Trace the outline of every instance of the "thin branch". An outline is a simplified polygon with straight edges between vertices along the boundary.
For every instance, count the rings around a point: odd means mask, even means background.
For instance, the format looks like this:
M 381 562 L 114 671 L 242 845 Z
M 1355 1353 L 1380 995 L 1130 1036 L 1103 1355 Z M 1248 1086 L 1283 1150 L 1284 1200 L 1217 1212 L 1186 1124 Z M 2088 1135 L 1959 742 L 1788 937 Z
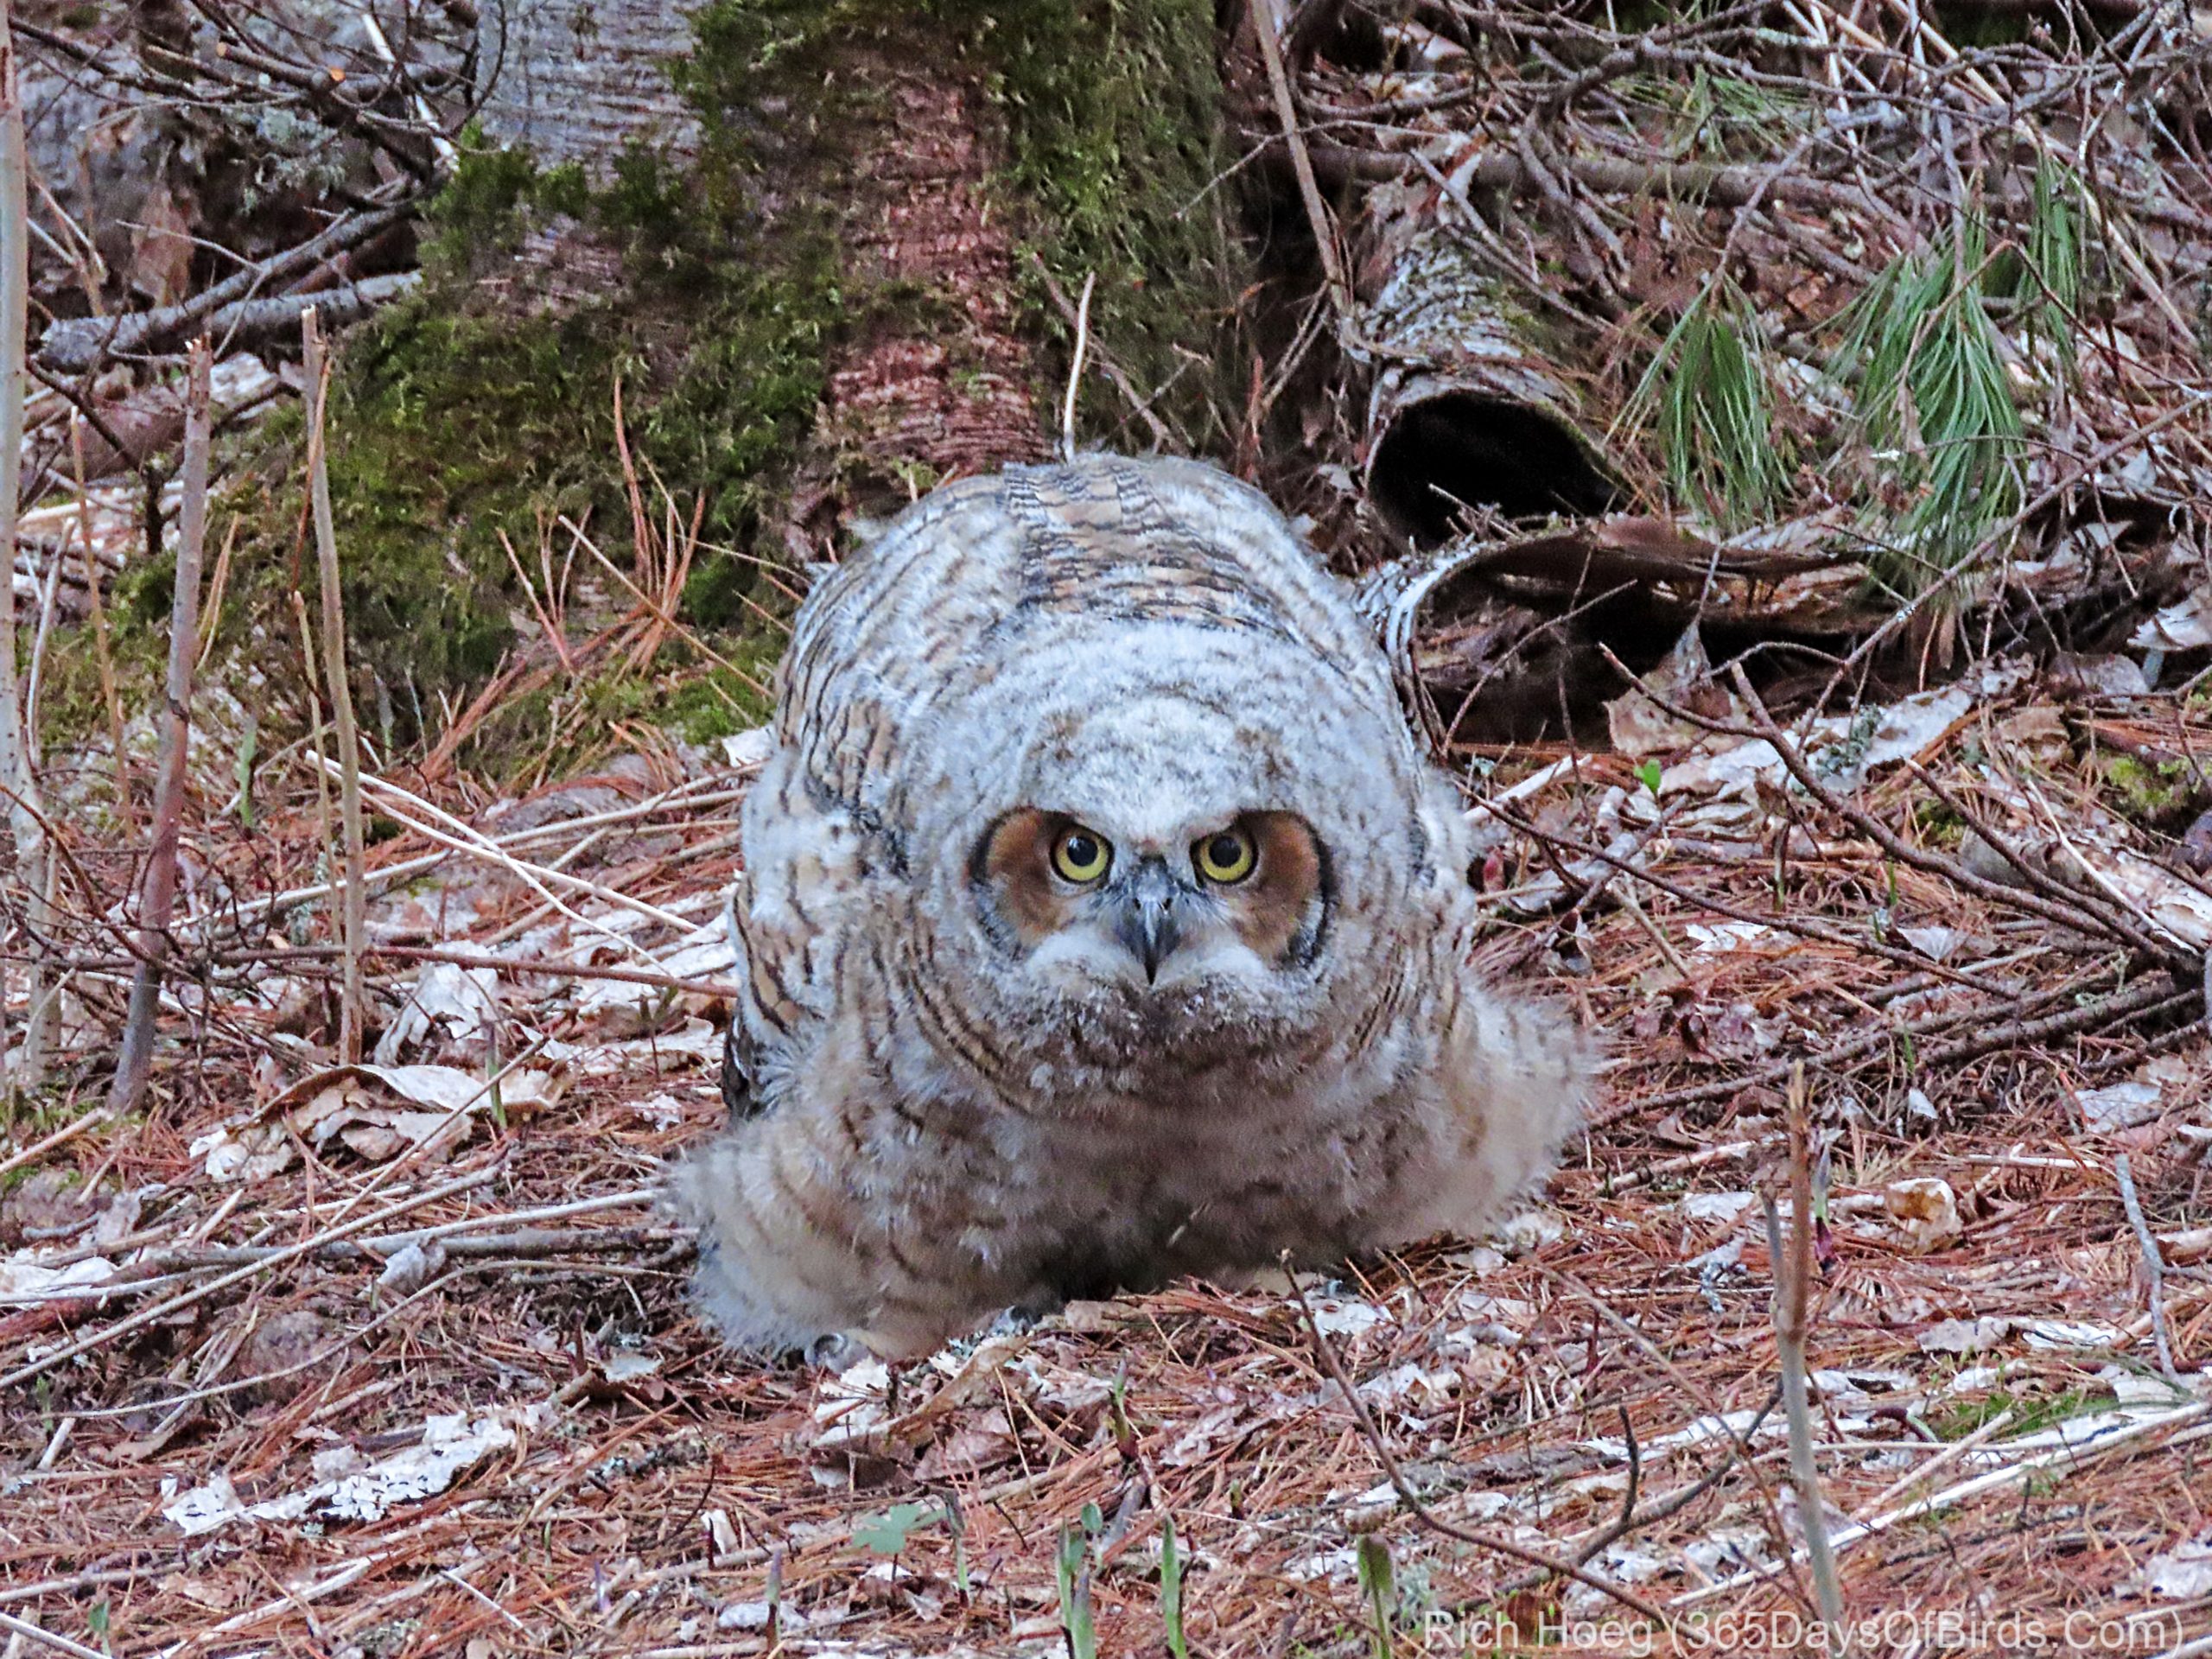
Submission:
M 37 810 L 38 787 L 34 762 L 35 734 L 26 728 L 27 712 L 19 678 L 13 573 L 17 542 L 24 410 L 29 278 L 28 261 L 28 156 L 16 51 L 10 27 L 12 6 L 0 0 L 0 550 L 4 550 L 6 569 L 0 571 L 0 784 L 10 796 L 9 826 L 14 836 L 17 874 L 28 893 L 34 933 L 45 931 L 41 895 L 46 893 L 47 836 Z M 10 1066 L 0 1052 L 10 1088 L 36 1086 L 42 1065 L 44 961 L 41 950 L 31 962 L 29 1006 L 19 1064 Z
M 1156 449 L 1169 449 L 1174 436 L 1153 409 L 1153 400 L 1146 397 L 1117 362 L 1097 340 L 1090 341 L 1090 352 L 1096 358 L 1099 368 L 1128 403 L 1134 414 L 1145 423 Z M 1041 254 L 1033 248 L 1029 251 L 1030 260 L 1046 289 L 1047 296 L 1066 326 L 1080 339 L 1087 337 L 1087 306 L 1080 309 L 1071 302 L 1052 276 Z M 1095 276 L 1086 278 L 1086 296 Z
M 143 956 L 136 974 L 108 1106 L 118 1116 L 137 1110 L 149 1076 L 168 935 L 175 899 L 180 827 L 187 791 L 192 680 L 197 644 L 200 569 L 204 548 L 211 438 L 212 350 L 204 336 L 194 341 L 189 352 L 183 479 L 167 673 L 150 839 L 140 908 L 139 948 Z
M 1802 1064 L 1792 1073 L 1787 1109 L 1791 1230 L 1786 1249 L 1774 1199 L 1768 1194 L 1763 1199 L 1775 1289 L 1773 1312 L 1792 1475 L 1808 1558 L 1829 1647 L 1840 1643 L 1844 1630 L 1844 1610 L 1834 1557 L 1828 1540 L 1825 1505 L 1814 1447 L 1806 1353 L 1809 1287 L 1813 1271 L 1813 1198 L 1806 1109 L 1805 1076 Z
M 1337 242 L 1336 230 L 1321 196 L 1306 142 L 1301 135 L 1294 95 L 1287 75 L 1270 0 L 1251 0 L 1246 9 L 1281 124 L 1282 141 L 1287 145 L 1328 292 L 1342 321 L 1350 320 L 1355 302 Z
M 2156 1348 L 2161 1372 L 2171 1383 L 2181 1384 L 2170 1340 L 2164 1293 L 2164 1264 L 2159 1244 L 2145 1216 L 2134 1183 L 2127 1153 L 2118 1154 L 2114 1166 L 2116 1180 L 2130 1224 L 2137 1235 L 2147 1279 L 2147 1294 Z
M 1377 1456 L 1402 1503 L 1418 1521 L 1437 1533 L 1579 1582 L 1640 1613 L 1660 1630 L 1672 1631 L 1672 1621 L 1656 1604 L 1584 1566 L 1522 1545 L 1509 1538 L 1456 1525 L 1431 1511 L 1408 1483 L 1390 1448 L 1317 1322 L 1287 1255 L 1282 1264 L 1315 1353 L 1325 1371 L 1338 1385 L 1363 1435 Z
M 1096 280 L 1096 271 L 1087 272 L 1078 303 L 1072 354 L 1061 418 L 1061 460 L 1071 463 L 1075 458 L 1075 426 L 1079 391 L 1090 342 L 1090 311 Z
M 365 876 L 360 757 L 346 653 L 342 592 L 327 470 L 327 402 L 331 375 L 317 312 L 310 308 L 302 318 L 306 374 L 310 400 L 308 465 L 321 596 L 323 657 L 340 768 L 340 808 L 344 840 L 344 877 L 340 935 L 344 954 L 339 1053 L 344 1063 L 358 1063 L 362 1052 L 364 1017 L 361 948 L 365 936 Z
M 350 214 L 307 242 L 239 270 L 187 301 L 164 308 L 111 317 L 58 320 L 48 326 L 38 354 L 48 369 L 62 372 L 86 372 L 112 355 L 148 353 L 168 347 L 223 308 L 251 299 L 263 289 L 302 274 L 410 217 L 416 211 L 415 202 L 409 201 Z
M 19 1641 L 29 1641 L 39 1646 L 79 1659 L 108 1659 L 100 1651 L 49 1631 L 32 1621 L 11 1613 L 0 1611 L 0 1631 L 9 1632 Z M 11 1641 L 10 1646 L 12 1651 L 16 1643 Z

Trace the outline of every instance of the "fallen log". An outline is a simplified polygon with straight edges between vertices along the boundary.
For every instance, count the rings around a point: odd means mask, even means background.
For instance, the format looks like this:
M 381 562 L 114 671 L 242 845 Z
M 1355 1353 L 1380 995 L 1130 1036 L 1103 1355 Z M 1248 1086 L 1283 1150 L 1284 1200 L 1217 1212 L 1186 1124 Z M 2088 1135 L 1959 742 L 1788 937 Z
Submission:
M 1515 302 L 1503 283 L 1482 269 L 1462 243 L 1428 217 L 1408 213 L 1378 219 L 1383 245 L 1370 258 L 1386 271 L 1378 294 L 1360 319 L 1354 351 L 1374 369 L 1363 442 L 1367 494 L 1385 526 L 1418 548 L 1447 542 L 1471 509 L 1486 509 L 1507 518 L 1601 513 L 1618 505 L 1622 491 L 1605 446 L 1571 382 L 1554 366 L 1562 357 L 1554 325 Z

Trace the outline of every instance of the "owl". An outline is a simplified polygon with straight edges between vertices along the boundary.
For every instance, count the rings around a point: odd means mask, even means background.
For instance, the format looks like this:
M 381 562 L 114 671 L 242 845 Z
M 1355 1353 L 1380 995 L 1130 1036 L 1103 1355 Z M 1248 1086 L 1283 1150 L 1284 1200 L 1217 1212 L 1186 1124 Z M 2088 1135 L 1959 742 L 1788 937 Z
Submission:
M 802 605 L 779 677 L 775 751 L 741 809 L 742 870 L 728 911 L 741 986 L 725 1070 L 730 1128 L 677 1170 L 677 1197 L 700 1228 L 699 1299 L 726 1338 L 753 1351 L 911 1357 L 991 1319 L 1198 1274 L 1229 1280 L 1291 1259 L 1312 1265 L 1480 1224 L 1539 1174 L 1575 1121 L 1592 1074 L 1590 1047 L 1568 1017 L 1490 988 L 1469 964 L 1477 925 L 1468 830 L 1453 790 L 1415 747 L 1383 656 L 1339 588 L 1260 493 L 1202 463 L 1099 456 L 962 481 L 927 496 L 822 582 Z

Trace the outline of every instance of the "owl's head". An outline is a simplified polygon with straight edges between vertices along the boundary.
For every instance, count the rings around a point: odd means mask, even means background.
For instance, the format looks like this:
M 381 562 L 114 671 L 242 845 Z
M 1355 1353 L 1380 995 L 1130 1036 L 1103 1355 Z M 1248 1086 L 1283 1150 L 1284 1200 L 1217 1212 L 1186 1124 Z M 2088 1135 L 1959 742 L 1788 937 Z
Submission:
M 1295 1069 L 1385 991 L 1377 960 L 1436 840 L 1419 824 L 1419 773 L 1394 706 L 1291 652 L 1262 652 L 1229 632 L 1165 627 L 1128 631 L 1114 652 L 1039 652 L 949 721 L 945 748 L 965 753 L 970 807 L 944 848 L 940 893 L 973 925 L 952 931 L 974 955 L 950 969 L 970 1009 L 1039 1065 L 1101 1069 L 1140 1089 L 1154 1069 L 1177 1084 L 1211 1071 L 1230 1089 L 1255 1067 Z

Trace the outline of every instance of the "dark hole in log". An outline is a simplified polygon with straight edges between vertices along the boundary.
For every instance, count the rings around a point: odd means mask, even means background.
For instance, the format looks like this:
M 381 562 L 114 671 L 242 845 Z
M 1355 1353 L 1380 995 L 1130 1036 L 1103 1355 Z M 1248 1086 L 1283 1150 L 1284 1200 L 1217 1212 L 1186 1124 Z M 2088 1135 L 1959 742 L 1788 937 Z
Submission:
M 1302 66 L 1317 56 L 1342 69 L 1357 73 L 1372 73 L 1389 67 L 1393 48 L 1381 20 L 1363 6 L 1341 3 L 1341 0 L 1306 0 L 1294 8 L 1280 38 L 1286 60 Z M 1235 26 L 1243 28 L 1242 7 L 1233 9 Z M 1216 6 L 1217 18 L 1231 9 Z
M 1611 747 L 1605 703 L 1624 694 L 1624 683 L 1605 656 L 1610 651 L 1631 674 L 1645 674 L 1662 659 L 1681 632 L 1681 618 L 1663 614 L 1645 593 L 1633 590 L 1586 594 L 1575 614 L 1533 626 L 1503 651 L 1476 634 L 1465 658 L 1457 663 L 1433 645 L 1424 683 L 1454 743 L 1479 746 L 1560 742 L 1603 752 Z M 1481 660 L 1481 647 L 1489 644 L 1495 659 Z M 1449 646 L 1450 628 L 1437 645 Z
M 1594 516 L 1618 505 L 1616 486 L 1595 467 L 1571 433 L 1538 410 L 1473 392 L 1453 391 L 1427 397 L 1400 409 L 1379 440 L 1368 479 L 1370 497 L 1387 523 L 1422 548 L 1441 545 L 1459 530 L 1462 505 L 1490 507 L 1510 519 L 1548 515 Z

